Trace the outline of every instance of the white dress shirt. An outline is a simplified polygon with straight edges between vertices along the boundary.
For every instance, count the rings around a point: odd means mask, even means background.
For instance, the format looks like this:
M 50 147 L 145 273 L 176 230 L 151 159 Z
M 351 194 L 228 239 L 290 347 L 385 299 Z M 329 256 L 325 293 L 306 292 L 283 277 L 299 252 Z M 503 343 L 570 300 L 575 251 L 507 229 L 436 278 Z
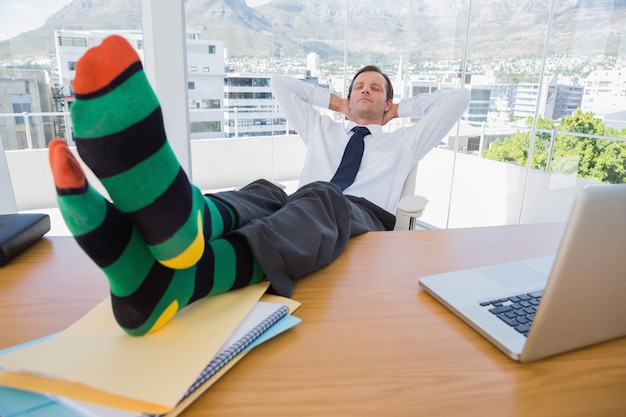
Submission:
M 465 110 L 469 102 L 469 90 L 460 88 L 420 95 L 400 101 L 398 108 L 398 117 L 412 117 L 421 119 L 408 127 L 402 127 L 390 133 L 383 132 L 381 124 L 366 125 L 372 134 L 365 137 L 365 148 L 360 168 L 354 183 L 344 190 L 344 194 L 366 198 L 394 215 L 405 179 L 417 162 L 436 145 L 448 133 Z M 299 186 L 316 181 L 329 181 L 333 176 L 339 164 L 355 123 L 351 122 L 345 124 L 320 113 L 314 106 L 328 109 L 331 92 L 314 84 L 291 77 L 275 75 L 271 80 L 272 90 L 289 123 L 298 133 L 308 147 Z

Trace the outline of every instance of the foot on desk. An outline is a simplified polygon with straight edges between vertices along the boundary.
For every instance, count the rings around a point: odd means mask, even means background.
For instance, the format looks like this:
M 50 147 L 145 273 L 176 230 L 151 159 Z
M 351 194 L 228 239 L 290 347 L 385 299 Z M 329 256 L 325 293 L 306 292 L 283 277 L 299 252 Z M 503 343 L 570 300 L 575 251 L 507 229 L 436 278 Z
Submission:
M 114 315 L 119 325 L 130 335 L 141 335 L 152 332 L 162 327 L 183 307 L 204 296 L 227 291 L 260 282 L 264 275 L 254 260 L 248 247 L 241 239 L 229 236 L 208 241 L 200 260 L 194 266 L 184 269 L 167 268 L 155 259 L 148 246 L 129 216 L 119 210 L 95 190 L 86 179 L 84 172 L 65 141 L 56 138 L 49 146 L 49 158 L 57 191 L 59 208 L 68 227 L 81 247 L 103 271 L 109 280 Z
M 110 36 L 99 45 L 88 50 L 77 63 L 73 86 L 76 97 L 71 109 L 77 148 L 81 157 L 101 181 L 118 209 L 129 215 L 143 236 L 155 258 L 165 266 L 176 269 L 183 269 L 194 265 L 200 258 L 204 250 L 203 228 L 204 198 L 200 190 L 189 182 L 186 174 L 179 163 L 166 138 L 160 104 L 146 77 L 137 53 L 125 39 L 119 36 Z

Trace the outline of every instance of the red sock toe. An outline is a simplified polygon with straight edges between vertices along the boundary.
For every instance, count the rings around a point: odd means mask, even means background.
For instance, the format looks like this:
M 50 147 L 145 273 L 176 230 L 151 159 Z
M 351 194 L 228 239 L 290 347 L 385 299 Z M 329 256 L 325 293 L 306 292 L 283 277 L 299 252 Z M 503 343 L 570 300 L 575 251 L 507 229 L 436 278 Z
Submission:
M 53 175 L 55 186 L 59 189 L 72 189 L 81 188 L 86 185 L 86 178 L 82 168 L 70 150 L 66 141 L 61 139 L 54 139 L 49 146 L 49 160 Z
M 76 64 L 76 75 L 73 85 L 74 92 L 80 95 L 93 93 L 107 86 L 127 68 L 136 62 L 140 61 L 139 57 L 127 40 L 115 34 L 104 39 L 99 46 L 89 49 Z

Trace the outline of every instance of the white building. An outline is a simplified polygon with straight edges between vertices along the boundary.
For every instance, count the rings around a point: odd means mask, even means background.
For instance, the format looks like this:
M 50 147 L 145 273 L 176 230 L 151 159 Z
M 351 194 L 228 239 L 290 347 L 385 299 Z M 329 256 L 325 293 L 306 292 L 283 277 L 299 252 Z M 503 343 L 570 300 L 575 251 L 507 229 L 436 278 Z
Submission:
M 584 94 L 581 107 L 582 112 L 593 112 L 598 118 L 609 121 L 610 120 L 620 122 L 618 128 L 624 128 L 624 115 L 626 111 L 626 70 L 619 69 L 617 70 L 602 70 L 594 71 L 585 79 L 584 86 Z
M 321 73 L 320 68 L 320 61 L 319 56 L 315 53 L 312 52 L 307 54 L 306 59 L 306 68 L 307 76 L 314 77 L 319 77 Z
M 52 139 L 61 135 L 60 129 L 62 124 L 56 119 L 60 116 L 42 114 L 52 112 L 53 98 L 50 91 L 48 74 L 45 70 L 27 69 L 10 69 L 0 69 L 0 142 L 5 150 L 45 148 Z
M 274 135 L 282 135 L 286 133 L 287 124 L 283 113 L 278 108 L 272 94 L 270 84 L 271 76 L 267 75 L 241 74 L 226 74 L 224 81 L 224 118 L 225 122 L 224 131 L 227 137 L 231 138 Z
M 539 96 L 539 85 L 536 83 L 520 83 L 516 85 L 514 92 L 513 107 L 513 116 L 516 118 L 522 118 L 524 119 L 534 114 Z M 545 104 L 545 97 L 547 96 L 546 89 L 543 89 L 544 94 L 542 100 Z
M 126 38 L 139 55 L 140 59 L 144 60 L 143 51 L 143 37 L 141 31 L 126 31 L 122 32 L 104 31 L 80 31 L 58 30 L 55 33 L 55 44 L 57 64 L 60 85 L 62 91 L 65 109 L 69 109 L 71 104 L 74 100 L 74 93 L 72 88 L 72 84 L 75 77 L 75 68 L 77 62 L 87 49 L 100 44 L 107 36 L 116 33 Z
M 224 41 L 208 40 L 199 40 L 199 33 L 188 33 L 186 46 L 187 58 L 187 68 L 190 127 L 191 139 L 200 139 L 224 137 L 223 121 L 223 105 L 225 68 L 224 61 Z
M 548 76 L 544 78 L 544 83 L 540 92 L 539 83 L 520 83 L 515 86 L 513 102 L 513 115 L 514 117 L 523 119 L 533 115 L 538 105 L 538 115 L 547 118 L 556 120 L 566 116 L 571 116 L 577 108 L 581 106 L 583 94 L 583 86 L 579 84 L 577 77 L 570 77 Z

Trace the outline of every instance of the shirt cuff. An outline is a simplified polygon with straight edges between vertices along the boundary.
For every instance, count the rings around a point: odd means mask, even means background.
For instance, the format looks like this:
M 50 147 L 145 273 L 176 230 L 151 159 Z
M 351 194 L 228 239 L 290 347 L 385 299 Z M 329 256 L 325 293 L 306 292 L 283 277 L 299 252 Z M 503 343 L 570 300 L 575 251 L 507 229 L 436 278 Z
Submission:
M 318 87 L 314 87 L 311 99 L 311 104 L 323 108 L 328 109 L 330 104 L 331 93 L 329 90 Z

